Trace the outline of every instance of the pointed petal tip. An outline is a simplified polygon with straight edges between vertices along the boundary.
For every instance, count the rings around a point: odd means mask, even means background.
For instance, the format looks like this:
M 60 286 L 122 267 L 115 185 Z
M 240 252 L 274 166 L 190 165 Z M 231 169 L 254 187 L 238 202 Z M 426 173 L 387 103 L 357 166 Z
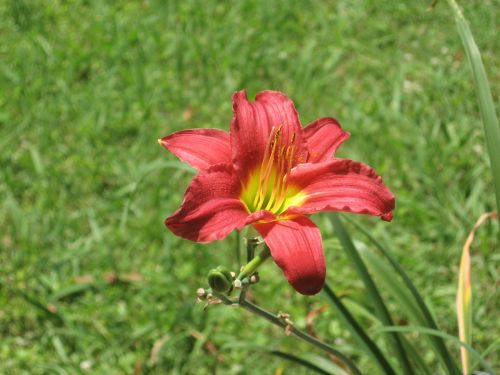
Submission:
M 243 89 L 233 93 L 232 97 L 233 105 L 233 109 L 234 111 L 236 107 L 239 102 L 243 100 L 246 101 L 247 101 L 247 94 L 245 89 Z
M 220 129 L 210 128 L 197 128 L 178 131 L 159 139 L 158 142 L 182 161 L 187 163 L 196 169 L 201 170 L 217 164 L 231 164 L 231 153 L 229 133 Z
M 340 146 L 347 140 L 348 140 L 351 134 L 343 129 L 338 121 L 332 117 L 323 117 L 316 120 L 304 127 L 302 132 L 307 144 L 307 146 L 309 153 L 308 162 L 318 163 L 318 162 L 331 160 Z
M 233 94 L 233 98 L 234 96 L 238 96 L 245 95 L 246 97 L 246 89 L 242 89 L 237 91 L 236 90 Z

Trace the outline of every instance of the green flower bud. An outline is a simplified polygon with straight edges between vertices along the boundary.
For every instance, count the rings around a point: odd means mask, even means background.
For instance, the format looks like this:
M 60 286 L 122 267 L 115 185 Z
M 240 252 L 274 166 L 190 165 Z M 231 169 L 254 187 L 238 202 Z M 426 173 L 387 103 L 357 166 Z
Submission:
M 208 274 L 208 283 L 213 290 L 217 292 L 224 293 L 228 292 L 231 288 L 233 284 L 233 279 L 230 273 L 227 269 L 222 266 L 220 266 L 215 269 L 210 270 Z

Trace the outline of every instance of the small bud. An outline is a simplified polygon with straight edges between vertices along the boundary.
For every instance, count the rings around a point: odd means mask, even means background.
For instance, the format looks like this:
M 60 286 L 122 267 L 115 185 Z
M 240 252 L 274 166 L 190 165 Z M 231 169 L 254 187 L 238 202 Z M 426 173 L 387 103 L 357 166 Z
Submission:
M 201 288 L 198 288 L 196 292 L 198 298 L 204 298 L 206 296 L 206 292 L 205 289 Z
M 260 279 L 259 275 L 257 274 L 259 273 L 256 273 L 250 277 L 250 283 L 253 284 L 257 283 Z
M 213 290 L 222 293 L 228 292 L 231 289 L 233 281 L 232 277 L 229 271 L 223 267 L 221 265 L 215 269 L 210 270 L 208 274 L 208 283 Z

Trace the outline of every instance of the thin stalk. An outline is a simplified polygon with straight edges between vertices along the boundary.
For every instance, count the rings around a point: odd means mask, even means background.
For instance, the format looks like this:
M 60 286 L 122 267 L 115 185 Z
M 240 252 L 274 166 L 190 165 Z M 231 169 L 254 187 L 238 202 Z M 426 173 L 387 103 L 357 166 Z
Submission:
M 266 245 L 263 250 L 256 256 L 244 266 L 242 268 L 236 279 L 240 281 L 249 276 L 253 274 L 256 270 L 265 260 L 269 258 L 270 254 L 270 250 Z
M 247 245 L 246 243 L 247 255 L 247 263 L 251 261 L 254 258 L 255 254 L 255 250 L 261 241 L 260 238 L 256 237 L 258 238 L 250 238 L 246 239 Z
M 237 304 L 246 310 L 256 315 L 265 319 L 271 323 L 277 326 L 288 330 L 292 335 L 334 356 L 338 358 L 348 367 L 352 374 L 357 375 L 363 375 L 357 367 L 350 359 L 329 345 L 318 339 L 302 331 L 287 323 L 280 317 L 270 312 L 265 310 L 259 306 L 252 303 L 245 299 L 238 301 L 233 301 L 226 296 L 217 292 L 213 292 L 213 295 L 220 299 L 225 305 L 233 305 Z
M 329 345 L 318 339 L 296 328 L 289 322 L 279 316 L 265 310 L 259 306 L 252 303 L 246 300 L 246 293 L 251 284 L 247 282 L 240 282 L 252 275 L 263 262 L 270 257 L 270 250 L 266 245 L 258 255 L 254 257 L 255 248 L 263 242 L 257 238 L 247 238 L 247 253 L 249 261 L 241 270 L 236 279 L 240 284 L 241 289 L 240 294 L 237 299 L 232 299 L 225 294 L 211 291 L 211 293 L 226 305 L 239 306 L 250 312 L 267 320 L 275 325 L 285 329 L 289 333 L 310 344 L 334 356 L 342 361 L 349 369 L 353 375 L 363 375 L 355 364 L 347 357 Z
M 241 248 L 242 248 L 241 244 L 242 240 L 242 236 L 240 231 L 236 231 L 236 243 L 235 250 L 236 260 L 236 264 L 239 266 L 241 263 Z

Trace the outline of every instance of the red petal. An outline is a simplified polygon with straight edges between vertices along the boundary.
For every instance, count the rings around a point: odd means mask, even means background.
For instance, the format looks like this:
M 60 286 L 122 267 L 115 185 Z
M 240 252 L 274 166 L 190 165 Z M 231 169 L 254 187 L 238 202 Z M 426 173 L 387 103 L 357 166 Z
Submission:
M 336 159 L 331 161 L 314 164 L 310 163 L 299 165 L 293 169 L 290 176 L 289 183 L 301 189 L 305 196 L 304 203 L 297 207 L 290 207 L 285 213 L 294 213 L 307 214 L 320 211 L 340 211 L 380 216 L 386 220 L 392 220 L 392 211 L 396 205 L 394 196 L 374 170 L 364 164 L 350 160 Z
M 288 281 L 300 294 L 311 295 L 318 293 L 323 287 L 326 273 L 324 256 L 320 231 L 313 222 L 304 216 L 298 216 L 289 220 L 278 221 L 261 224 L 253 224 L 259 233 L 263 236 L 266 243 L 269 247 L 273 258 L 278 265 L 283 271 Z
M 303 135 L 307 143 L 307 146 L 309 153 L 307 161 L 313 163 L 331 160 L 339 146 L 349 138 L 350 134 L 342 129 L 339 123 L 333 118 L 329 117 L 325 117 L 312 122 L 303 129 Z
M 186 162 L 195 168 L 201 170 L 217 164 L 231 164 L 231 153 L 229 133 L 218 129 L 202 129 L 200 128 L 176 132 L 159 140 L 162 145 L 182 160 Z
M 288 143 L 294 134 L 298 135 L 295 140 L 297 146 L 296 159 L 305 157 L 305 151 L 301 138 L 301 124 L 296 110 L 292 101 L 282 93 L 274 91 L 264 91 L 257 94 L 254 102 L 248 102 L 245 90 L 233 94 L 233 110 L 234 114 L 231 124 L 231 132 L 230 130 L 233 162 L 237 173 L 244 182 L 253 169 L 261 164 L 264 154 L 273 126 L 282 126 L 281 132 L 283 139 Z
M 273 213 L 267 210 L 260 210 L 253 213 L 248 216 L 245 222 L 247 224 L 251 224 L 259 221 L 263 221 L 268 222 L 273 221 L 277 219 L 277 216 Z
M 240 182 L 230 165 L 216 165 L 199 173 L 191 182 L 186 192 L 181 206 L 173 215 L 166 219 L 165 224 L 174 234 L 193 241 L 205 243 L 225 238 L 233 229 L 242 229 L 245 225 L 248 214 L 239 198 L 240 188 Z

